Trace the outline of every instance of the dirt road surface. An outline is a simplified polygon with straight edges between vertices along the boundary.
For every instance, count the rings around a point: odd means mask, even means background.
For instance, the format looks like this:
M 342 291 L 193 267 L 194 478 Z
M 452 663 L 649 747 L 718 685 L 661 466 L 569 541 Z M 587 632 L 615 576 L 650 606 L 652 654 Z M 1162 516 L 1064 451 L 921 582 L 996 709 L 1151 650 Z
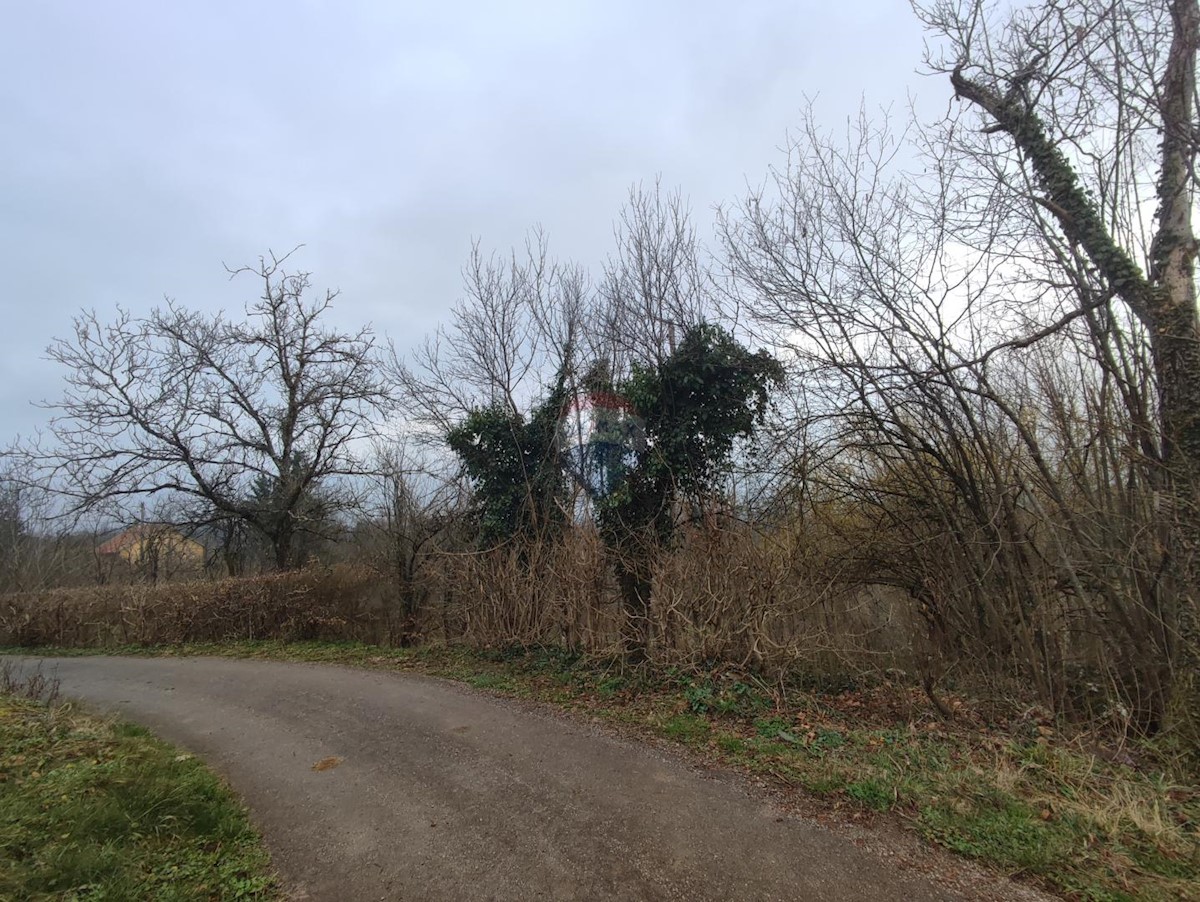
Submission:
M 356 900 L 902 900 L 906 902 L 955 898 L 956 894 L 814 823 L 787 815 L 736 778 L 700 773 L 672 753 L 620 738 L 606 729 L 529 704 L 496 699 L 444 680 L 343 667 L 211 658 L 157 659 L 88 657 L 46 660 L 44 671 L 60 678 L 63 695 L 140 723 L 198 755 L 226 777 L 248 804 L 290 893 L 297 899 Z

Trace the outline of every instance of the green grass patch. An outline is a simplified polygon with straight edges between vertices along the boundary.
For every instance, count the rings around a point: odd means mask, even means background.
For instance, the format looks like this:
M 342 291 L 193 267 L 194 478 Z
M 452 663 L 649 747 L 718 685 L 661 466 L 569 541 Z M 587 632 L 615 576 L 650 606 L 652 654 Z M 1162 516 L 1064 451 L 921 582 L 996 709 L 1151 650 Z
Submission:
M 690 744 L 696 743 L 707 739 L 711 728 L 708 721 L 692 713 L 682 713 L 671 717 L 663 722 L 661 728 L 663 735 L 674 740 Z
M 501 674 L 486 672 L 466 676 L 465 682 L 476 688 L 506 693 L 514 693 L 519 686 L 511 677 Z
M 157 740 L 141 728 L 85 716 L 70 706 L 48 707 L 29 700 L 0 695 L 0 899 L 241 900 L 280 898 L 266 853 L 238 800 L 200 762 Z
M 846 795 L 851 798 L 872 809 L 879 811 L 885 811 L 892 807 L 894 799 L 894 787 L 889 786 L 885 781 L 869 778 L 848 784 L 845 788 Z

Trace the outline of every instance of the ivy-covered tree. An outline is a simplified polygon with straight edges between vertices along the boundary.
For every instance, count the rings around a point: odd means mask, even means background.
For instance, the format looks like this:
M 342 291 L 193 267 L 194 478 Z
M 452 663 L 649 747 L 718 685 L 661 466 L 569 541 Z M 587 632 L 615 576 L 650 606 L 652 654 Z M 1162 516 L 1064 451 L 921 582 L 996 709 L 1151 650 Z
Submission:
M 565 365 L 560 371 L 549 394 L 526 416 L 506 406 L 497 405 L 471 410 L 463 421 L 447 432 L 447 443 L 462 463 L 464 471 L 473 484 L 478 504 L 479 539 L 487 547 L 517 536 L 543 536 L 561 530 L 567 520 L 568 486 L 558 455 L 558 432 L 562 413 L 568 397 Z
M 626 651 L 638 656 L 648 645 L 651 574 L 659 551 L 668 544 L 680 521 L 680 510 L 698 507 L 713 494 L 726 474 L 737 440 L 751 437 L 767 411 L 770 387 L 783 379 L 783 368 L 767 351 L 751 352 L 720 326 L 701 323 L 686 330 L 678 347 L 656 366 L 635 366 L 629 378 L 614 386 L 603 367 L 593 366 L 582 387 L 593 395 L 623 399 L 623 411 L 635 411 L 645 433 L 628 448 L 604 448 L 603 483 L 607 490 L 593 500 L 600 534 L 612 557 L 623 600 Z M 570 507 L 568 472 L 570 462 L 562 451 L 563 420 L 572 399 L 564 364 L 546 398 L 526 416 L 500 405 L 476 409 L 446 434 L 449 447 L 458 456 L 477 496 L 480 540 L 487 547 L 512 537 L 543 538 L 560 532 L 568 522 Z M 613 432 L 602 424 L 592 423 L 593 431 Z
M 600 533 L 613 554 L 624 606 L 626 651 L 638 655 L 647 647 L 652 568 L 658 552 L 672 537 L 680 521 L 678 506 L 699 504 L 712 495 L 727 474 L 736 441 L 751 437 L 767 412 L 770 388 L 784 380 L 783 366 L 766 351 L 751 352 L 720 326 L 702 323 L 687 329 L 679 346 L 656 367 L 634 367 L 632 374 L 618 389 L 644 419 L 645 445 L 617 488 L 597 505 Z

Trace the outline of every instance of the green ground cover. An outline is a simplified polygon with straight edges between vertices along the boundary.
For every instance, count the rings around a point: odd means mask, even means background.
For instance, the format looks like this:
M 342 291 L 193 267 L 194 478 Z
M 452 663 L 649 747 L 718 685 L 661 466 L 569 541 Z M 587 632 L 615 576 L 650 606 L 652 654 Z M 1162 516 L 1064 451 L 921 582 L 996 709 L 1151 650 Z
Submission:
M 241 804 L 213 773 L 192 757 L 160 741 L 141 728 L 85 714 L 72 705 L 36 697 L 8 674 L 7 692 L 0 692 L 0 900 L 264 900 L 280 898 L 266 853 Z

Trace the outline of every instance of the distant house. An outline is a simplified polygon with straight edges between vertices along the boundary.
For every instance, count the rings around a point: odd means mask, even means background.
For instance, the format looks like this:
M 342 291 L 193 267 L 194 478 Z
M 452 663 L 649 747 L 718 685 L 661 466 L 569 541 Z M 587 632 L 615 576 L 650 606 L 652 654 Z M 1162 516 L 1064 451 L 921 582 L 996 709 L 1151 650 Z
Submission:
M 185 536 L 171 527 L 160 524 L 141 524 L 122 531 L 97 547 L 97 554 L 103 559 L 115 564 L 126 566 L 132 574 L 155 581 L 177 575 L 198 573 L 203 569 L 206 558 L 206 549 L 201 543 Z

